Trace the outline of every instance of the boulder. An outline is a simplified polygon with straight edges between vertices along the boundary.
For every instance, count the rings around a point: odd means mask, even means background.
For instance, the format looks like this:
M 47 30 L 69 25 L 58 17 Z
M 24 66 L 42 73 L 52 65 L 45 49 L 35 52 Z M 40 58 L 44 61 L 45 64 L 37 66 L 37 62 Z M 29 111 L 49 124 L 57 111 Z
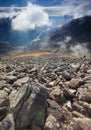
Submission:
M 68 130 L 90 130 L 91 128 L 91 119 L 84 117 L 86 118 L 75 118 L 70 124 L 67 129 Z
M 63 93 L 60 88 L 55 88 L 55 89 L 51 91 L 49 95 L 51 99 L 52 99 L 58 102 L 61 102 L 63 97 Z
M 49 106 L 47 109 L 47 114 L 50 115 L 50 114 L 53 115 L 54 118 L 59 122 L 61 122 L 63 118 L 63 114 L 61 110 L 61 108 L 59 104 L 53 100 L 48 99 L 47 101 Z
M 70 87 L 68 88 L 76 89 L 80 86 L 82 82 L 81 79 L 72 78 L 69 82 L 66 82 L 66 86 Z
M 2 121 L 5 117 L 8 111 L 6 107 L 2 107 L 1 109 L 0 107 L 0 121 Z
M 67 80 L 71 80 L 71 75 L 67 72 L 66 71 L 62 72 L 63 79 L 64 78 Z
M 60 125 L 56 118 L 52 115 L 50 114 L 47 118 L 45 123 L 44 130 L 59 130 Z
M 7 82 L 11 84 L 17 80 L 17 77 L 15 76 L 7 76 L 5 77 L 7 81 Z
M 16 95 L 14 99 L 11 103 L 11 111 L 12 109 L 14 113 L 15 123 L 16 129 L 21 129 L 32 128 L 30 127 L 34 125 L 39 127 L 42 128 L 43 126 L 45 121 L 45 117 L 46 103 L 47 94 L 48 94 L 46 89 L 38 84 L 34 83 L 31 83 L 31 85 L 27 84 L 21 87 L 17 94 Z
M 83 87 L 79 88 L 77 92 L 77 96 L 79 100 L 84 101 L 90 103 L 91 103 L 91 86 L 86 86 L 88 87 Z
M 1 130 L 15 130 L 14 119 L 12 114 L 11 113 L 7 115 L 5 119 L 1 122 L 0 129 Z
M 0 108 L 3 107 L 9 107 L 10 103 L 8 96 L 8 94 L 4 91 L 0 90 Z

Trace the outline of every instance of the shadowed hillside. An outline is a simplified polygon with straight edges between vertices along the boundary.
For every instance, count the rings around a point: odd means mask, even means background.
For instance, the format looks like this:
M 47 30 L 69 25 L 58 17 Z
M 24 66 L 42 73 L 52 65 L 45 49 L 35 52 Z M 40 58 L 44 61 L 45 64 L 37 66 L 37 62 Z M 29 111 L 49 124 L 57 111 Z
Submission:
M 4 42 L 0 41 L 0 54 L 6 54 L 12 50 L 14 50 L 18 48 L 14 45 L 8 42 Z
M 51 48 L 56 49 L 54 48 L 58 49 L 61 48 L 61 47 L 64 43 L 66 47 L 64 47 L 68 50 L 70 50 L 70 47 L 73 46 L 77 45 L 78 44 L 83 45 L 89 49 L 90 51 L 91 49 L 91 16 L 88 16 L 84 17 L 76 19 L 73 20 L 64 25 L 51 35 L 50 36 L 49 41 L 49 45 L 47 45 Z

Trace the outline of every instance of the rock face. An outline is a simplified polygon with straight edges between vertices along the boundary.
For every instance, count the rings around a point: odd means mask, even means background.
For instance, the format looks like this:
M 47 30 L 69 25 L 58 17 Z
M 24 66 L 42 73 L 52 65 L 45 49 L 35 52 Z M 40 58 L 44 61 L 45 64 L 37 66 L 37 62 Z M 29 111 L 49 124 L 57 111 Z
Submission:
M 37 125 L 35 126 L 43 127 L 45 119 L 45 115 L 46 105 L 47 92 L 45 88 L 42 87 L 37 84 L 34 83 L 29 86 L 28 84 L 23 86 L 19 91 L 15 98 L 15 102 L 13 102 L 15 106 L 14 107 L 14 115 L 15 119 L 16 129 L 22 129 L 22 130 L 27 128 L 31 128 L 32 125 Z
M 89 57 L 83 57 L 65 56 L 58 54 L 51 54 L 49 55 L 44 55 L 39 57 L 35 57 L 9 58 L 1 58 L 0 61 L 4 66 L 0 68 L 0 123 L 0 130 L 90 130 L 91 128 L 91 68 L 91 58 Z

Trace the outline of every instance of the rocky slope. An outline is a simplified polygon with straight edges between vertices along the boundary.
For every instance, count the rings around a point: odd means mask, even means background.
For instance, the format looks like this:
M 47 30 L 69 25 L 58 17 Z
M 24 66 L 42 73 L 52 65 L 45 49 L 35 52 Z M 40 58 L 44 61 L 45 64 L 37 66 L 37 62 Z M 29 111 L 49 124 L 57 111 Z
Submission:
M 73 20 L 64 25 L 52 34 L 49 39 L 49 44 L 47 45 L 51 48 L 55 49 L 55 48 L 59 50 L 63 50 L 59 48 L 62 48 L 62 45 L 65 44 L 66 48 L 66 50 L 70 50 L 70 47 L 79 44 L 83 46 L 86 46 L 91 52 L 91 16 L 86 16 L 81 18 L 75 19 Z
M 51 54 L 49 55 L 43 55 L 39 57 L 34 57 L 10 58 L 4 58 L 4 57 L 0 59 L 0 64 L 2 64 L 0 67 L 0 123 L 0 130 L 90 130 L 91 128 L 91 58 L 87 57 L 81 57 L 65 56 L 61 56 L 58 54 Z

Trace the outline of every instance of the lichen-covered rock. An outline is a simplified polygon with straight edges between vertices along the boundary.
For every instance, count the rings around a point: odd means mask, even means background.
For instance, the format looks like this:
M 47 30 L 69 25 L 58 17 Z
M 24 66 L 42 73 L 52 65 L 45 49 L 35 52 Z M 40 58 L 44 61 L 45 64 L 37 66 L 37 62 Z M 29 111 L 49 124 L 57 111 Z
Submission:
M 27 84 L 20 88 L 20 89 L 12 103 L 11 102 L 11 107 L 14 112 L 15 121 L 16 129 L 22 129 L 31 128 L 31 126 L 35 125 L 41 127 L 39 128 L 43 127 L 45 120 L 45 115 L 46 105 L 47 91 L 46 89 L 38 84 L 34 83 L 30 84 L 32 85 Z

